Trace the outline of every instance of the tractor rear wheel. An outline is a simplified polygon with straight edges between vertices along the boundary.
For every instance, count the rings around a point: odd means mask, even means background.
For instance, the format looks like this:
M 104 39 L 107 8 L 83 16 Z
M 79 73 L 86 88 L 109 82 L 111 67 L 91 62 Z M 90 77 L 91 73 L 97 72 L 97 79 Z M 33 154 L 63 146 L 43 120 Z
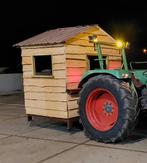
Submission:
M 125 139 L 128 133 L 129 129 L 133 127 L 135 115 L 136 115 L 136 109 L 134 105 L 133 98 L 131 92 L 131 90 L 123 85 L 124 82 L 117 79 L 109 75 L 98 75 L 100 76 L 93 77 L 84 85 L 80 93 L 79 105 L 79 109 L 80 117 L 82 123 L 85 130 L 86 135 L 92 139 L 103 142 L 107 143 L 110 142 L 117 142 L 122 140 Z

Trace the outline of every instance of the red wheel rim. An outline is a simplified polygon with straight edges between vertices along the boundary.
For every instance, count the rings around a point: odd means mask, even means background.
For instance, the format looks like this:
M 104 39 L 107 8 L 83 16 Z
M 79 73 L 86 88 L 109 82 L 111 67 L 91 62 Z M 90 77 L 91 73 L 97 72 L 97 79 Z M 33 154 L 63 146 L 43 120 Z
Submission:
M 102 89 L 94 89 L 90 94 L 87 99 L 86 106 L 86 113 L 88 120 L 93 127 L 97 130 L 104 132 L 105 130 L 105 132 L 113 128 L 117 121 L 118 117 L 118 104 L 114 96 L 108 90 Z

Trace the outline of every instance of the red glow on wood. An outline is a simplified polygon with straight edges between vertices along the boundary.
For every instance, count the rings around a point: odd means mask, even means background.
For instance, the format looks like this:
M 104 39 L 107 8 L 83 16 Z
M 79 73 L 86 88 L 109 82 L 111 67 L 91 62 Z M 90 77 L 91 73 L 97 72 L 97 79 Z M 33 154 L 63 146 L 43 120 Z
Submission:
M 69 75 L 74 76 L 83 75 L 86 71 L 86 69 L 84 68 L 69 68 L 68 67 L 67 72 L 68 77 Z
M 109 61 L 107 68 L 107 69 L 111 70 L 115 69 L 119 69 L 123 66 L 122 65 L 121 61 Z
M 72 82 L 70 83 L 75 82 L 80 82 L 81 76 L 68 76 L 68 82 Z
M 81 67 L 77 68 L 68 68 L 67 71 L 67 88 L 71 90 L 72 89 L 77 89 L 78 87 L 78 85 L 80 81 L 82 76 L 86 71 L 86 69 L 84 68 L 79 68 Z
M 80 82 L 81 77 L 84 73 L 86 71 L 85 68 L 68 68 L 67 71 L 68 80 L 67 78 L 68 82 Z
M 80 83 L 67 83 L 67 89 L 69 90 L 73 90 L 78 88 L 78 84 Z

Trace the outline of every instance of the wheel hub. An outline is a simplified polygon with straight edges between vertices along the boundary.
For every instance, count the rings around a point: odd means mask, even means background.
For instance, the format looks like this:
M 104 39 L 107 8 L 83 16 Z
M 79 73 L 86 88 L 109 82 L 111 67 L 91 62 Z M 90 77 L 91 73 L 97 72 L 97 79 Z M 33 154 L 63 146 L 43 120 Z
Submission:
M 107 113 L 112 113 L 113 111 L 112 104 L 107 102 L 107 103 L 104 104 L 104 112 Z

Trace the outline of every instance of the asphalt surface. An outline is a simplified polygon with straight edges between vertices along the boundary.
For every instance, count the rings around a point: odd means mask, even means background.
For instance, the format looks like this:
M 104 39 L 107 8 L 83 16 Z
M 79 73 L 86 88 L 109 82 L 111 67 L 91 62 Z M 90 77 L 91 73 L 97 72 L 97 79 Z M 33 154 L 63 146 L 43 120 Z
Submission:
M 129 136 L 127 140 L 121 143 L 115 144 L 108 144 L 98 143 L 94 141 L 90 140 L 84 135 L 83 131 L 76 126 L 70 131 L 66 129 L 66 124 L 59 122 L 52 121 L 47 118 L 35 117 L 32 122 L 28 122 L 25 113 L 23 98 L 23 94 L 17 94 L 13 95 L 5 96 L 0 96 L 0 163 L 65 163 L 147 163 L 147 118 L 145 117 L 141 118 L 141 120 L 138 126 Z

